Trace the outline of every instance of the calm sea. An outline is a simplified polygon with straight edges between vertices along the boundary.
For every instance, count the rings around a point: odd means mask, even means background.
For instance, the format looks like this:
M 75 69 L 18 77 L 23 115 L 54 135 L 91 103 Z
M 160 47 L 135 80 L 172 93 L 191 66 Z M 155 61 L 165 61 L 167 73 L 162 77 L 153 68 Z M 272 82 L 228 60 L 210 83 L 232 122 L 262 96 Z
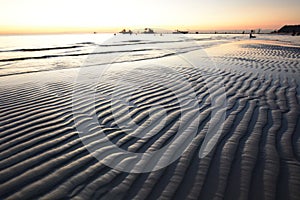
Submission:
M 176 49 L 176 53 L 181 52 L 191 51 L 197 48 L 205 48 L 213 45 L 217 45 L 226 42 L 248 39 L 248 35 L 214 35 L 207 34 L 176 36 L 169 34 L 162 35 L 158 34 L 154 35 L 119 35 L 115 36 L 112 34 L 63 34 L 59 35 L 24 35 L 0 36 L 0 76 L 6 76 L 18 74 L 73 68 L 77 68 L 81 66 L 90 54 L 97 55 L 104 55 L 118 53 L 130 53 L 134 52 L 135 56 L 124 56 L 122 62 L 128 62 L 145 59 L 153 59 L 164 56 L 168 56 L 170 52 L 164 53 L 156 51 L 161 47 L 171 50 Z M 260 39 L 275 41 L 279 41 L 300 46 L 299 37 L 285 36 L 260 35 Z M 96 60 L 95 59 L 94 64 L 104 64 L 112 61 L 107 56 Z

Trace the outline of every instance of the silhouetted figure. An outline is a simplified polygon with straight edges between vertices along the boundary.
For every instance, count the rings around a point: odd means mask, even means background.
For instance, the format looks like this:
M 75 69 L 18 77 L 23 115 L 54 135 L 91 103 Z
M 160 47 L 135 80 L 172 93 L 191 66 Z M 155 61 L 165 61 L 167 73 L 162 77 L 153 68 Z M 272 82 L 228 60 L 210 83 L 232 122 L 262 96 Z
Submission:
M 251 30 L 250 35 L 250 40 L 251 38 L 255 38 L 257 37 L 252 35 L 254 32 L 254 30 Z
M 258 34 L 260 34 L 261 30 L 262 29 L 258 29 L 257 35 Z

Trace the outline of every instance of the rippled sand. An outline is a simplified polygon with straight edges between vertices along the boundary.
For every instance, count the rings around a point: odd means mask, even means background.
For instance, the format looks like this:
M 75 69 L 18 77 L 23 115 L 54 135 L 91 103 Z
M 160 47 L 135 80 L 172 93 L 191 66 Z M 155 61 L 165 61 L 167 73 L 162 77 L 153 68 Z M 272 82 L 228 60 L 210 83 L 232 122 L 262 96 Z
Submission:
M 300 48 L 262 41 L 242 41 L 208 48 L 206 51 L 215 65 L 213 69 L 207 65 L 207 58 L 199 59 L 199 68 L 173 65 L 173 73 L 156 66 L 145 66 L 126 73 L 125 79 L 140 86 L 135 92 L 130 85 L 122 85 L 118 81 L 125 71 L 107 72 L 107 81 L 95 84 L 95 111 L 102 131 L 110 140 L 121 148 L 133 152 L 144 152 L 158 150 L 171 141 L 179 126 L 183 123 L 188 126 L 198 120 L 198 128 L 195 136 L 184 151 L 181 157 L 167 167 L 157 171 L 145 173 L 129 173 L 111 169 L 100 162 L 87 150 L 77 132 L 74 122 L 73 103 L 89 111 L 92 105 L 83 99 L 72 102 L 73 90 L 84 90 L 84 86 L 73 82 L 78 71 L 74 69 L 0 77 L 0 123 L 0 198 L 9 199 L 131 199 L 300 199 Z M 218 143 L 206 157 L 200 159 L 199 152 L 209 128 L 214 107 L 213 98 L 223 91 L 211 84 L 214 80 L 218 80 L 224 85 L 227 101 L 226 116 L 219 131 Z M 125 130 L 118 126 L 122 121 L 129 124 L 128 119 L 132 120 L 141 128 L 134 133 L 150 132 L 156 128 L 160 128 L 157 134 L 147 138 L 138 138 L 127 135 Z M 160 115 L 159 111 L 151 110 L 157 121 L 157 126 L 147 127 L 150 109 L 156 105 L 162 106 L 166 114 Z M 196 116 L 192 108 L 196 106 L 187 97 L 192 93 L 196 95 L 198 111 Z M 112 101 L 112 97 L 124 98 L 129 95 L 129 110 L 119 100 Z M 183 97 L 182 103 L 178 103 L 178 96 L 173 94 L 174 89 Z M 87 124 L 86 129 L 90 129 L 96 133 L 100 131 Z M 188 82 L 194 91 L 189 90 L 182 82 Z M 80 116 L 76 115 L 78 123 L 84 123 Z M 167 120 L 164 125 L 159 124 L 163 120 Z M 145 164 L 152 161 L 144 160 Z

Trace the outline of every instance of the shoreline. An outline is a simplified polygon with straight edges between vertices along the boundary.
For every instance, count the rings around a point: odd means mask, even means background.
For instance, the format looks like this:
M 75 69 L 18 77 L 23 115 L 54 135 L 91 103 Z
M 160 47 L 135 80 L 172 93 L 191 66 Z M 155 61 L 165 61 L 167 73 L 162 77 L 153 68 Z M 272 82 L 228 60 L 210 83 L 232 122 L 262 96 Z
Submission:
M 174 198 L 211 199 L 221 197 L 225 199 L 261 199 L 265 198 L 278 199 L 295 199 L 300 196 L 300 78 L 299 47 L 269 45 L 270 41 L 244 40 L 231 42 L 205 48 L 197 59 L 199 66 L 187 66 L 180 62 L 180 56 L 171 56 L 149 60 L 115 64 L 115 69 L 108 70 L 101 82 L 75 82 L 79 68 L 0 77 L 0 117 L 1 121 L 0 148 L 0 199 L 30 199 L 34 198 L 51 199 L 69 198 L 80 199 L 111 199 Z M 142 173 L 128 173 L 106 166 L 94 157 L 89 149 L 96 149 L 108 161 L 115 161 L 116 166 L 130 166 L 130 162 L 114 153 L 105 150 L 97 135 L 102 134 L 125 151 L 140 153 L 157 150 L 172 142 L 178 128 L 182 125 L 189 127 L 197 127 L 195 136 L 183 151 L 182 155 L 168 166 L 157 171 Z M 199 158 L 199 151 L 212 125 L 218 127 L 217 142 L 212 150 L 203 158 Z M 94 92 L 94 101 L 92 105 L 84 96 L 74 100 L 74 90 L 84 92 L 85 88 Z M 225 90 L 226 102 L 224 118 L 212 113 L 215 110 L 222 113 L 218 108 Z M 99 124 L 86 123 L 90 119 L 75 113 L 81 108 L 90 116 L 96 116 Z M 162 156 L 162 160 L 175 156 L 180 143 L 171 147 L 167 154 Z M 81 124 L 91 133 L 82 137 L 78 134 L 77 123 Z M 140 168 L 152 165 L 154 161 L 143 158 L 140 162 Z M 185 58 L 195 58 L 197 51 L 188 51 L 180 55 Z M 93 66 L 86 71 L 93 77 Z M 144 133 L 149 137 L 132 137 Z M 222 123 L 221 129 L 216 125 Z M 159 64 L 150 65 L 154 61 Z

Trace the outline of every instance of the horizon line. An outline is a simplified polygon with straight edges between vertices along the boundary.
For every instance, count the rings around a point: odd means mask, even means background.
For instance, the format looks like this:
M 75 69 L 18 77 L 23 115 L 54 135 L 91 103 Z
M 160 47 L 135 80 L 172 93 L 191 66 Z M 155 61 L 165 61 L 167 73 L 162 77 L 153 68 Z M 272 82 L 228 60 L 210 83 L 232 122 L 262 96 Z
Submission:
M 121 27 L 105 27 L 101 28 L 93 27 L 27 27 L 23 26 L 19 27 L 2 27 L 0 26 L 2 30 L 0 31 L 0 35 L 26 35 L 49 34 L 76 34 L 95 33 L 93 32 L 100 33 L 118 33 L 123 29 L 135 31 L 139 30 L 143 30 L 145 28 L 125 26 Z M 244 27 L 236 28 L 230 27 L 216 28 L 210 27 L 204 28 L 196 27 L 174 26 L 170 27 L 166 26 L 147 26 L 154 30 L 167 31 L 171 31 L 178 30 L 194 32 L 208 33 L 208 32 L 212 33 L 217 32 L 238 32 L 254 30 L 269 31 L 275 31 L 281 28 L 286 25 L 293 25 L 291 24 L 285 24 L 280 26 L 276 26 L 277 28 L 255 26 L 251 27 Z M 292 24 L 295 25 L 297 24 Z
M 79 30 L 81 29 L 75 30 L 71 30 L 45 31 L 41 30 L 37 31 L 5 31 L 1 32 L 0 30 L 0 35 L 37 35 L 50 34 L 48 35 L 55 34 L 94 34 L 96 33 L 103 34 L 107 33 L 108 34 L 118 33 L 124 29 L 124 28 L 121 28 L 117 30 L 116 29 L 112 30 L 95 30 L 97 29 L 91 30 Z M 190 33 L 194 32 L 195 33 L 241 33 L 244 31 L 245 33 L 250 31 L 253 30 L 259 30 L 265 33 L 271 32 L 278 29 L 265 28 L 261 28 L 233 29 L 183 29 L 185 28 L 180 29 L 180 28 L 172 30 L 159 28 L 154 28 L 153 27 L 154 31 L 158 29 L 160 31 L 170 32 L 178 30 L 185 31 L 189 31 Z M 125 28 L 127 30 L 131 30 L 134 32 L 144 30 L 142 29 L 135 29 Z

